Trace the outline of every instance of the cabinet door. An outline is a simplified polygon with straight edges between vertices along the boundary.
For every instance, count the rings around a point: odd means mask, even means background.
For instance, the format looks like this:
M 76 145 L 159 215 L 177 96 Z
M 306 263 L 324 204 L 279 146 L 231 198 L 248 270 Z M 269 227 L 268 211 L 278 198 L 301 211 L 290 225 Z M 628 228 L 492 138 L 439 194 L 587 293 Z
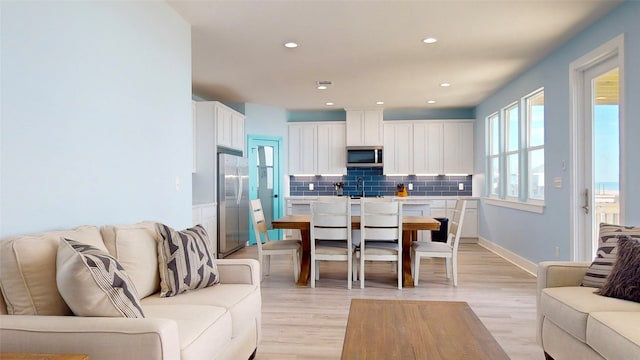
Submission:
M 414 173 L 412 164 L 413 152 L 411 131 L 412 133 L 412 124 L 408 123 L 397 123 L 395 124 L 384 124 L 384 142 L 383 146 L 384 174 L 410 174 Z
M 230 112 L 231 132 L 232 139 L 231 140 L 231 147 L 240 150 L 244 151 L 245 145 L 244 116 L 238 113 Z
M 379 146 L 383 144 L 383 110 L 347 110 L 346 125 L 346 146 Z
M 441 121 L 433 122 L 424 122 L 414 123 L 413 128 L 413 169 L 416 174 L 443 174 L 443 125 Z
M 474 168 L 473 164 L 474 160 L 473 145 L 473 129 L 474 123 L 469 121 L 461 122 L 451 122 L 445 121 L 443 127 L 443 137 L 444 143 L 443 148 L 444 174 L 473 174 Z
M 317 174 L 346 174 L 346 158 L 345 135 L 345 124 L 319 124 L 317 127 L 317 146 L 316 150 L 317 162 Z
M 289 125 L 289 172 L 291 175 L 310 174 L 315 174 L 317 167 L 315 152 L 316 146 L 316 132 L 317 126 L 312 124 L 297 124 L 293 125 Z
M 216 141 L 217 145 L 221 146 L 232 147 L 232 115 L 231 111 L 219 105 L 215 107 L 216 127 Z
M 363 145 L 363 129 L 362 129 L 364 122 L 364 111 L 358 110 L 348 110 L 346 117 L 346 146 L 359 146 Z
M 363 145 L 379 146 L 383 144 L 383 110 L 364 110 L 364 120 L 362 124 L 363 140 Z

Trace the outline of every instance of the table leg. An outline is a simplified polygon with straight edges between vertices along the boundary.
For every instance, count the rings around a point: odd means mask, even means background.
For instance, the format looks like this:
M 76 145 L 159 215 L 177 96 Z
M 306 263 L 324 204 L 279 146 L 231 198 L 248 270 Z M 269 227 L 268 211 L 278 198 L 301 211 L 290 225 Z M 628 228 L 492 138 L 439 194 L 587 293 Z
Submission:
M 309 282 L 310 278 L 310 257 L 310 230 L 300 230 L 302 239 L 302 255 L 300 273 L 297 283 L 298 286 L 307 286 Z
M 403 246 L 403 288 L 414 288 L 413 279 L 411 273 L 411 244 L 413 239 L 417 239 L 417 230 L 408 230 L 403 232 L 403 240 L 402 238 Z

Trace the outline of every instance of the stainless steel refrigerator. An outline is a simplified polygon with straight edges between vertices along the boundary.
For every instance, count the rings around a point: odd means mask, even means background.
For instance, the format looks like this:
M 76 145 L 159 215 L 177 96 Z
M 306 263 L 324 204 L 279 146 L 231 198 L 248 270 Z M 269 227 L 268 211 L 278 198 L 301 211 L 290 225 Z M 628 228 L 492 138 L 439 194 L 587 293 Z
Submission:
M 241 151 L 223 148 L 218 148 L 217 164 L 218 168 L 218 257 L 222 258 L 243 247 L 244 247 L 249 237 L 249 203 L 248 190 L 249 185 L 248 164 L 248 159 L 242 156 Z

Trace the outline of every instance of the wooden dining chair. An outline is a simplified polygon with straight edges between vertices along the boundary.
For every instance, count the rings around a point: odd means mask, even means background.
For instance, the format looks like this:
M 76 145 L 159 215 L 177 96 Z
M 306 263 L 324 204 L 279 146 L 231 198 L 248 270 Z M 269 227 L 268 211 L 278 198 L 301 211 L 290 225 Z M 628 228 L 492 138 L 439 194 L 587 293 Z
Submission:
M 430 257 L 445 258 L 446 274 L 448 280 L 451 276 L 451 272 L 453 272 L 453 283 L 457 288 L 458 278 L 457 272 L 458 256 L 457 256 L 463 222 L 467 204 L 466 200 L 457 200 L 456 206 L 453 212 L 452 217 L 449 221 L 449 226 L 447 239 L 446 243 L 440 242 L 414 242 L 412 245 L 412 264 L 411 269 L 414 282 L 414 286 L 418 286 L 420 267 L 420 262 L 423 257 Z
M 389 261 L 394 262 L 397 266 L 397 277 L 398 289 L 402 289 L 402 203 L 397 201 L 387 201 L 376 199 L 366 199 L 362 198 L 361 203 L 360 228 L 361 232 L 360 249 L 360 267 L 359 271 L 360 287 L 364 289 L 365 279 L 365 261 Z
M 353 250 L 351 226 L 351 203 L 349 199 L 336 199 L 331 202 L 311 202 L 310 236 L 311 260 L 311 288 L 315 288 L 315 281 L 319 280 L 320 266 L 320 261 L 347 261 L 347 288 L 352 289 L 352 266 Z
M 294 281 L 297 281 L 300 272 L 301 254 L 302 245 L 300 240 L 269 240 L 267 224 L 265 220 L 263 209 L 260 199 L 250 200 L 250 208 L 251 218 L 253 222 L 254 233 L 258 249 L 258 259 L 260 263 L 262 278 L 270 273 L 270 260 L 272 255 L 291 255 L 293 259 L 293 263 Z

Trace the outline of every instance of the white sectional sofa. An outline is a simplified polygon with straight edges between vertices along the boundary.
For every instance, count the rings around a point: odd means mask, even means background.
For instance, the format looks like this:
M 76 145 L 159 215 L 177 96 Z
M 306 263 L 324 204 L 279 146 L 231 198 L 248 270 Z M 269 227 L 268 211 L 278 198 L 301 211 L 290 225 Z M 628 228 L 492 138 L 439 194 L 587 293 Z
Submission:
M 556 360 L 571 359 L 608 359 L 615 360 L 640 359 L 640 303 L 595 294 L 596 288 L 580 286 L 591 263 L 559 262 L 543 262 L 539 264 L 537 276 L 537 340 L 545 352 L 545 356 Z
M 85 353 L 93 360 L 135 360 L 248 359 L 253 357 L 260 341 L 261 309 L 259 262 L 251 259 L 234 259 L 215 260 L 219 273 L 219 284 L 169 297 L 159 297 L 160 283 L 157 246 L 158 234 L 152 221 L 130 225 L 97 227 L 85 226 L 74 229 L 13 237 L 0 241 L 0 314 L 0 352 L 61 353 Z M 109 252 L 124 268 L 136 288 L 145 318 L 74 316 L 59 292 L 56 283 L 56 256 L 61 238 L 69 238 Z

